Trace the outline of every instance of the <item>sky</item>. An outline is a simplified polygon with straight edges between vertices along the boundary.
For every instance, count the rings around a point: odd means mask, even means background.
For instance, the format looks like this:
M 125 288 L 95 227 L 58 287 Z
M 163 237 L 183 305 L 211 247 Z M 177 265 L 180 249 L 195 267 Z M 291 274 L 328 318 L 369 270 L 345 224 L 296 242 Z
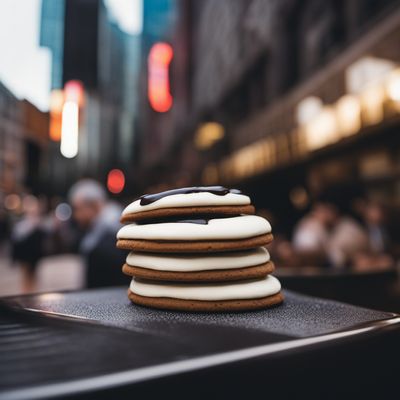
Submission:
M 50 85 L 50 54 L 49 49 L 38 47 L 39 36 L 40 0 L 0 0 L 0 81 L 19 98 L 26 98 L 42 110 L 48 110 L 48 104 Z
M 39 47 L 40 17 L 41 0 L 0 0 L 0 81 L 19 98 L 25 98 L 44 111 L 48 111 L 51 73 L 51 52 L 46 48 Z M 130 33 L 140 33 L 142 25 L 142 0 L 104 0 L 121 28 Z
M 139 34 L 142 29 L 142 0 L 105 0 L 106 5 L 114 16 L 118 23 L 121 29 L 129 33 L 134 34 Z

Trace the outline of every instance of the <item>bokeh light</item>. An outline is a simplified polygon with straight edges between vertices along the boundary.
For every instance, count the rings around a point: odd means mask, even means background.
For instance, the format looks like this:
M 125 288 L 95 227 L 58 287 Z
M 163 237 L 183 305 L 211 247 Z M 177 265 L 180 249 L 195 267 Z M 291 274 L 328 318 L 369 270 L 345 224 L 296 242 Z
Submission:
M 125 176 L 123 172 L 119 169 L 114 169 L 110 171 L 109 172 L 107 178 L 107 187 L 110 192 L 116 194 L 120 193 L 124 189 L 125 183 Z
M 55 215 L 58 220 L 62 221 L 66 221 L 70 219 L 72 215 L 72 210 L 69 204 L 65 203 L 59 203 L 55 209 Z
M 10 194 L 6 196 L 4 200 L 4 208 L 10 211 L 15 211 L 20 208 L 21 204 L 21 199 L 19 195 L 15 194 Z

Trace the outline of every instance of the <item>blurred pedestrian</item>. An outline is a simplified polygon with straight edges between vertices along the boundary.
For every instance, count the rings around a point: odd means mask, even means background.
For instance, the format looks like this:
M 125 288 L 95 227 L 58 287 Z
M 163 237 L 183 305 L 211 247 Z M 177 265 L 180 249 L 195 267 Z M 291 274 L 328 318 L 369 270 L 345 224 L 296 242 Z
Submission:
M 69 198 L 73 212 L 73 217 L 83 232 L 83 234 L 79 242 L 78 249 L 85 259 L 87 268 L 86 273 L 86 285 L 91 288 L 96 287 L 126 284 L 127 279 L 121 272 L 121 266 L 125 261 L 126 253 L 116 248 L 116 234 L 120 226 L 119 220 L 121 212 L 121 207 L 115 203 L 108 201 L 106 193 L 103 187 L 97 181 L 86 179 L 77 182 L 71 188 L 69 192 Z
M 36 273 L 38 262 L 43 256 L 43 246 L 45 235 L 41 225 L 41 208 L 39 200 L 35 196 L 29 195 L 23 199 L 23 216 L 15 225 L 12 231 L 11 236 L 12 255 L 14 262 L 22 268 L 22 292 L 27 293 L 34 291 L 36 284 Z
M 4 244 L 6 243 L 9 238 L 11 227 L 11 226 L 8 214 L 4 211 L 6 210 L 0 208 L 0 254 Z

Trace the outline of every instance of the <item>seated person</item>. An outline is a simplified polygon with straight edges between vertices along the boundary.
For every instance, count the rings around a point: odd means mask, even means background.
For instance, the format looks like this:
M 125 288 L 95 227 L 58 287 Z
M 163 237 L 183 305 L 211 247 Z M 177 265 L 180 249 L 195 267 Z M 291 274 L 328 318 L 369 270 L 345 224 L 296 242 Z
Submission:
M 362 227 L 356 220 L 341 213 L 340 209 L 335 201 L 327 197 L 321 197 L 313 206 L 309 214 L 299 221 L 295 229 L 293 239 L 293 250 L 298 261 L 299 265 L 326 265 L 338 268 L 342 268 L 350 265 L 354 256 L 359 253 L 369 249 L 368 237 L 365 231 Z

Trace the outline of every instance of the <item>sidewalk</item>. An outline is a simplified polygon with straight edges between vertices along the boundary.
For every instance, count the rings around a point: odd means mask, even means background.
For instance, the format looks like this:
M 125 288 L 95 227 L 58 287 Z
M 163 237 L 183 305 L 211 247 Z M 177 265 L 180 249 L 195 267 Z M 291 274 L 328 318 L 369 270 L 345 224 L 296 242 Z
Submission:
M 40 263 L 37 270 L 37 286 L 34 292 L 43 292 L 56 290 L 79 289 L 83 287 L 84 283 L 84 266 L 79 256 L 73 255 L 61 255 L 44 258 Z M 21 271 L 17 266 L 13 266 L 10 259 L 3 250 L 0 255 L 0 297 L 12 295 L 21 294 Z

